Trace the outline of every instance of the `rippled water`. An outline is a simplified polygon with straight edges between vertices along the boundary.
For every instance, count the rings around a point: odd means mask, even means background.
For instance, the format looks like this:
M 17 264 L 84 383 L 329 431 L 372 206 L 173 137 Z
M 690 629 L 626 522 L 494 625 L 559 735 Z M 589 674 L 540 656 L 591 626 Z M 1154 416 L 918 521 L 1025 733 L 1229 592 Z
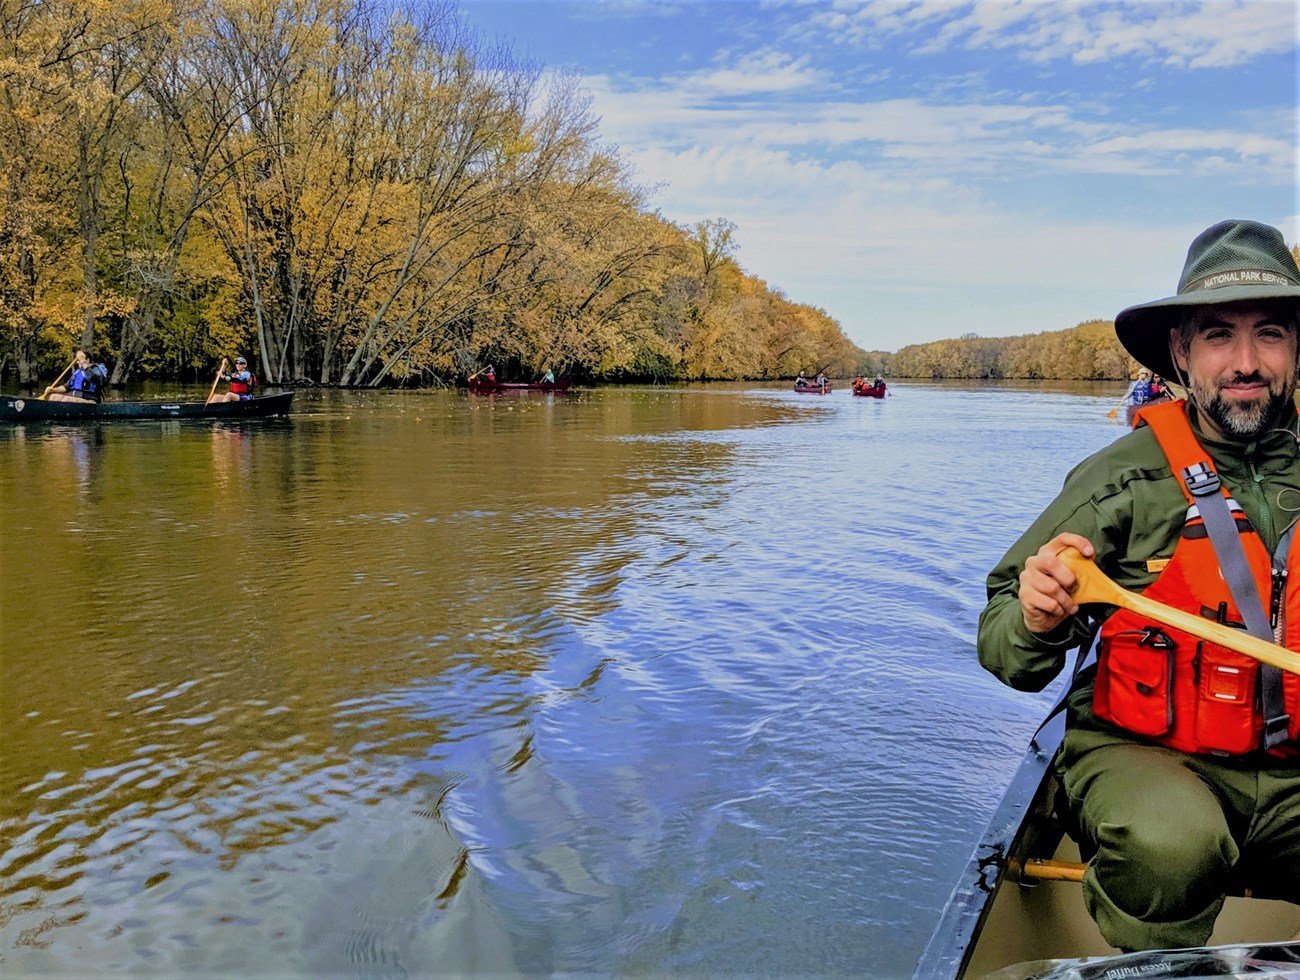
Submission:
M 1116 438 L 1112 389 L 898 385 L 884 401 L 747 386 L 589 390 L 565 396 L 299 392 L 291 419 L 239 424 L 152 422 L 0 429 L 0 639 L 0 974 L 25 975 L 412 976 L 907 976 L 1053 689 L 1035 698 L 1002 688 L 974 662 L 973 638 L 986 572 L 1084 454 Z

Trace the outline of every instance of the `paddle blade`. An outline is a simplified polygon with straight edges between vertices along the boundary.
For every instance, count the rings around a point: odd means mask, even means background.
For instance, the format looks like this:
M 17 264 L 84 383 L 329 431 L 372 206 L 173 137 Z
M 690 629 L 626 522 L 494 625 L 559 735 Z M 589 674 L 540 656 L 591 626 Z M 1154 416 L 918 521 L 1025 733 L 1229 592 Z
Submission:
M 1107 413 L 1107 417 L 1113 419 L 1117 417 L 1118 408 L 1114 408 Z

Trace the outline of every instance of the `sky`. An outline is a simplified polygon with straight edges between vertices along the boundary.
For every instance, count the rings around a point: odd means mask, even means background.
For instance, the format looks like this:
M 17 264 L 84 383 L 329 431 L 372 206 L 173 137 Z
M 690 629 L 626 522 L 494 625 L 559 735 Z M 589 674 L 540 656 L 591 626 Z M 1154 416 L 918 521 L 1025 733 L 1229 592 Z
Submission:
M 1247 217 L 1279 227 L 1289 245 L 1300 241 L 1297 50 L 1300 45 L 1300 14 L 1290 0 L 1109 2 L 1037 0 L 702 0 L 651 2 L 620 0 L 460 0 L 461 15 L 475 31 L 548 70 L 577 73 L 599 120 L 597 141 L 617 148 L 649 193 L 649 208 L 684 226 L 719 217 L 735 223 L 736 262 L 791 300 L 824 309 L 860 347 L 880 351 L 973 333 L 990 338 L 1064 329 L 1173 294 L 1192 238 L 1218 220 Z

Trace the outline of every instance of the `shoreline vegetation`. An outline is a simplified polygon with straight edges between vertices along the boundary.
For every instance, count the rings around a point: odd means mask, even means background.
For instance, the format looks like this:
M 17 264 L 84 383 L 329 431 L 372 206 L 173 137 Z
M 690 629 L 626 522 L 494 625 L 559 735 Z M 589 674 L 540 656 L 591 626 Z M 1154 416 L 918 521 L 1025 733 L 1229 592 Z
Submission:
M 145 379 L 208 380 L 222 357 L 244 352 L 262 383 L 374 387 L 452 384 L 492 363 L 501 378 L 530 380 L 548 370 L 570 380 L 692 380 L 793 376 L 801 369 L 851 375 L 866 356 L 824 310 L 789 298 L 738 265 L 734 222 L 718 216 L 683 227 L 659 215 L 616 148 L 599 143 L 598 122 L 577 77 L 551 72 L 469 32 L 454 3 L 377 0 L 116 0 L 110 4 L 21 4 L 0 10 L 5 107 L 0 114 L 0 382 L 30 386 L 56 375 L 80 346 L 111 367 L 110 386 Z
M 547 370 L 576 383 L 790 379 L 798 375 L 952 378 L 1127 378 L 1131 362 L 1096 322 L 1059 333 L 991 340 L 971 336 L 884 352 L 859 349 L 830 315 L 743 271 L 735 224 L 722 216 L 679 225 L 659 214 L 616 147 L 604 146 L 579 77 L 549 71 L 468 30 L 454 2 L 425 0 L 116 0 L 111 3 L 7 4 L 0 12 L 0 87 L 0 384 L 34 388 L 58 375 L 79 346 L 110 367 L 112 388 L 139 380 L 209 381 L 222 358 L 244 353 L 262 384 L 368 387 L 451 385 L 493 363 L 500 379 L 535 380 Z

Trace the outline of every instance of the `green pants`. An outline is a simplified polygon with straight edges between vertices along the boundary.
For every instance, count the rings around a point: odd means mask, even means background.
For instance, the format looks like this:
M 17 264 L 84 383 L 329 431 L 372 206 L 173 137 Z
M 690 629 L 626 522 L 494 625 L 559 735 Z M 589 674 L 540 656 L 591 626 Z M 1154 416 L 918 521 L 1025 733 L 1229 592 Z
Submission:
M 1300 765 L 1258 768 L 1127 740 L 1099 732 L 1068 730 L 1056 763 L 1085 852 L 1095 850 L 1083 882 L 1085 903 L 1109 944 L 1128 950 L 1200 946 L 1207 942 L 1228 891 L 1245 883 L 1257 897 L 1283 899 L 1300 905 Z

